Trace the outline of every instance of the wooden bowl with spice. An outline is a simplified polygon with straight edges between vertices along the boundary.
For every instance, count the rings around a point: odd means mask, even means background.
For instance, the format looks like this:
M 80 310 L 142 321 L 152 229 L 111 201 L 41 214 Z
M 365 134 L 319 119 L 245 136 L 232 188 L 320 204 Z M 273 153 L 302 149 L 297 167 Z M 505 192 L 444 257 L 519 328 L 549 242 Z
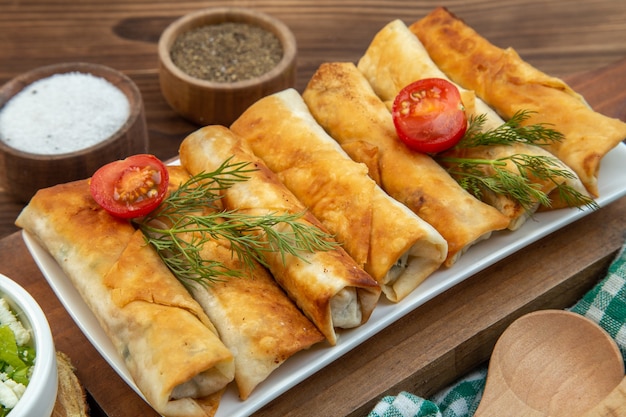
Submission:
M 285 24 L 273 17 L 253 9 L 227 7 L 205 9 L 183 16 L 168 26 L 159 39 L 158 52 L 160 65 L 159 75 L 162 94 L 173 110 L 186 119 L 198 125 L 219 124 L 228 126 L 253 103 L 264 96 L 295 86 L 297 49 L 295 37 Z
M 0 88 L 0 185 L 20 202 L 27 202 L 37 190 L 57 184 L 90 177 L 101 165 L 138 153 L 146 153 L 148 149 L 148 137 L 142 97 L 137 87 L 127 76 L 116 70 L 102 65 L 87 63 L 61 63 L 38 68 L 18 76 Z

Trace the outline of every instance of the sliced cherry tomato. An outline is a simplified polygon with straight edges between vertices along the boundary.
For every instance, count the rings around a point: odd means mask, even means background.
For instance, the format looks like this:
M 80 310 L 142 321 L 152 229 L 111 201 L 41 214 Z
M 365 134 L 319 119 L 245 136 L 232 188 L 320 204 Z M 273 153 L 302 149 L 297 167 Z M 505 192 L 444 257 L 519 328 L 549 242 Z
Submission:
M 154 156 L 147 154 L 137 154 L 122 160 L 115 161 L 103 166 L 95 172 L 91 179 L 90 186 L 90 192 L 95 201 L 108 212 L 115 216 L 123 218 L 132 218 L 144 216 L 156 208 L 163 200 L 168 190 L 169 174 L 166 165 Z
M 392 109 L 392 116 L 398 136 L 406 145 L 417 151 L 425 153 L 437 153 L 451 148 L 458 143 L 465 133 L 467 128 L 467 120 L 458 88 L 448 80 L 437 78 L 428 78 L 419 80 L 410 84 L 401 90 L 394 101 Z

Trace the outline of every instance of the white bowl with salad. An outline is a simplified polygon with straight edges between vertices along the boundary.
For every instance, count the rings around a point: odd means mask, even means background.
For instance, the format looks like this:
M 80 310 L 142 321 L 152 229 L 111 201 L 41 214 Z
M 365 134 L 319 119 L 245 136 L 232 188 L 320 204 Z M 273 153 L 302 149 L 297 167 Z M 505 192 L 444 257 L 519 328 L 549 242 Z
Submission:
M 20 417 L 33 416 L 49 417 L 52 413 L 56 399 L 58 384 L 56 353 L 49 324 L 41 308 L 30 294 L 23 288 L 5 275 L 0 274 L 0 416 Z

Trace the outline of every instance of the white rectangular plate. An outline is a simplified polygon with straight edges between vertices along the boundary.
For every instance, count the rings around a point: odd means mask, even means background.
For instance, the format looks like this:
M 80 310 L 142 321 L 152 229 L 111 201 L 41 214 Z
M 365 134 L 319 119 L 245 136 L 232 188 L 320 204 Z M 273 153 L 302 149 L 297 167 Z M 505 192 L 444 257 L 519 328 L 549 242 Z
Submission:
M 450 269 L 437 271 L 405 299 L 397 304 L 381 301 L 366 324 L 356 329 L 341 332 L 336 346 L 332 347 L 322 343 L 309 350 L 301 352 L 290 358 L 259 385 L 247 400 L 241 402 L 233 383 L 224 394 L 216 417 L 236 417 L 249 415 L 335 360 L 413 310 L 456 284 L 543 237 L 589 214 L 591 210 L 564 209 L 538 214 L 515 232 L 506 231 L 494 233 L 491 238 L 474 246 Z M 116 351 L 94 316 L 57 263 L 28 233 L 24 231 L 23 238 L 31 254 L 53 290 L 81 330 L 110 365 L 139 395 L 143 396 L 134 383 L 121 357 Z M 596 201 L 602 207 L 626 195 L 626 146 L 622 143 L 604 157 L 599 178 L 599 188 L 600 198 Z

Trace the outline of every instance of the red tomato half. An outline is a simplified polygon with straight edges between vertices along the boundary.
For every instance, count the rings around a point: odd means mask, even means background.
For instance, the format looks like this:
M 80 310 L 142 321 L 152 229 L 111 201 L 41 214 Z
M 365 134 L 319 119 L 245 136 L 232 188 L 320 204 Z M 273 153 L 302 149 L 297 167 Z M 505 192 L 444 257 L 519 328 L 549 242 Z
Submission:
M 91 179 L 90 186 L 90 192 L 96 202 L 112 215 L 123 218 L 133 218 L 146 215 L 156 208 L 163 200 L 168 189 L 169 175 L 167 168 L 159 159 L 152 155 L 146 154 L 138 154 L 103 166 L 95 172 Z
M 438 78 L 428 78 L 416 81 L 402 89 L 394 101 L 392 111 L 393 120 L 399 138 L 408 146 L 417 151 L 425 153 L 437 153 L 451 148 L 458 143 L 465 133 L 467 126 L 467 120 L 459 91 L 455 85 L 446 80 Z

